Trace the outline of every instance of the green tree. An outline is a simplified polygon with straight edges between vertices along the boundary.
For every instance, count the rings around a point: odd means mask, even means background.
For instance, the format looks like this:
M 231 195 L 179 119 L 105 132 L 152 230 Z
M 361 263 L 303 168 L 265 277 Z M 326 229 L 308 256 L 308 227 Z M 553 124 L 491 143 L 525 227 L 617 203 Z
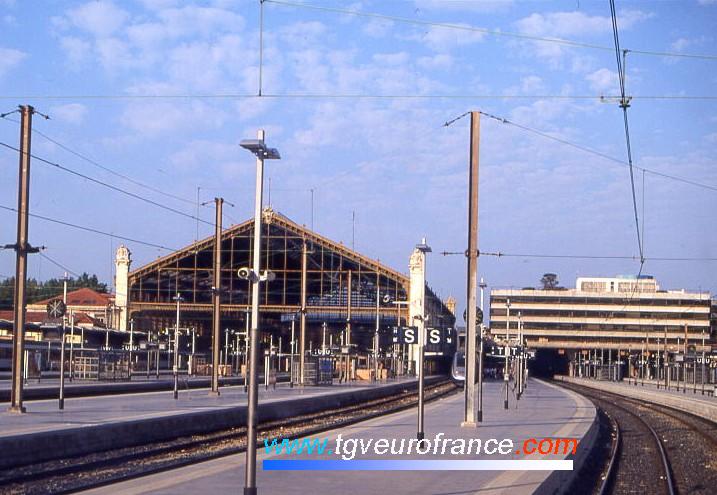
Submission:
M 63 279 L 53 278 L 47 280 L 43 282 L 30 277 L 27 281 L 26 290 L 28 304 L 55 296 L 62 293 L 63 287 Z M 98 277 L 94 274 L 91 275 L 85 272 L 76 278 L 72 277 L 67 280 L 68 292 L 74 290 L 81 288 L 90 288 L 98 292 L 105 293 L 108 291 L 107 284 L 99 281 Z M 14 295 L 15 277 L 10 277 L 0 281 L 0 309 L 12 309 L 14 301 Z
M 543 287 L 543 289 L 548 290 L 556 289 L 559 283 L 557 274 L 553 273 L 545 273 L 540 281 Z

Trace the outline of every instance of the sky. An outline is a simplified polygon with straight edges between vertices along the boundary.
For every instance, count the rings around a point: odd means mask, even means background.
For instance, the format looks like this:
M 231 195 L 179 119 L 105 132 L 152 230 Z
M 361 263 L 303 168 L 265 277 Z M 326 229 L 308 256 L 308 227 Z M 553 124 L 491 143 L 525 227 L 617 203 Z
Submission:
M 481 117 L 479 246 L 483 252 L 552 255 L 639 256 L 622 112 L 615 98 L 619 85 L 608 1 L 341 1 L 337 0 L 265 1 L 262 30 L 257 0 L 0 1 L 0 114 L 29 103 L 50 120 L 35 114 L 32 152 L 42 158 L 204 221 L 198 222 L 33 159 L 31 177 L 30 212 L 112 233 L 109 237 L 31 218 L 30 243 L 45 246 L 44 256 L 31 255 L 28 276 L 44 279 L 63 275 L 48 257 L 75 273 L 89 272 L 112 284 L 114 251 L 121 242 L 130 247 L 135 268 L 169 251 L 119 239 L 123 236 L 175 249 L 212 234 L 213 208 L 196 205 L 220 196 L 235 205 L 225 208 L 225 226 L 253 216 L 255 161 L 238 143 L 265 128 L 267 144 L 280 150 L 283 159 L 266 163 L 265 199 L 276 211 L 406 273 L 411 250 L 424 236 L 433 250 L 427 264 L 429 284 L 442 296 L 454 295 L 464 307 L 467 265 L 464 256 L 442 256 L 443 251 L 463 252 L 466 246 L 470 118 L 443 124 L 467 112 L 480 110 L 523 127 Z M 716 56 L 717 4 L 715 0 L 643 2 L 616 1 L 621 47 L 629 50 L 626 60 L 626 94 L 633 97 L 629 112 L 637 211 L 647 259 L 642 272 L 656 277 L 663 288 L 717 292 L 717 260 L 717 231 L 717 59 L 644 54 L 639 51 Z M 638 273 L 638 260 L 480 256 L 479 273 L 490 287 L 537 286 L 543 273 L 556 272 L 562 285 L 574 287 L 576 277 Z M 17 207 L 17 152 L 0 145 L 0 206 Z M 0 143 L 18 147 L 18 113 L 0 120 Z M 0 209 L 0 244 L 16 242 L 16 214 Z M 0 249 L 0 278 L 14 275 L 14 252 Z M 527 131 L 526 127 L 614 158 L 607 159 Z M 578 44 L 538 41 L 532 37 L 569 40 Z M 661 261 L 650 258 L 700 258 L 682 261 Z M 666 178 L 658 174 L 676 176 L 697 184 Z

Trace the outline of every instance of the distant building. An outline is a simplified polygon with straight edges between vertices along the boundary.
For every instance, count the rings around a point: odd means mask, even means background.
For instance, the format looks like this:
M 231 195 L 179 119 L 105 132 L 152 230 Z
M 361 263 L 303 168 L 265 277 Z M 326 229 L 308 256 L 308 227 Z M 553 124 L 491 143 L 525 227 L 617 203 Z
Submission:
M 118 320 L 118 311 L 115 307 L 115 299 L 114 295 L 98 292 L 89 288 L 82 288 L 68 292 L 66 302 L 67 309 L 66 315 L 74 314 L 75 323 L 107 328 L 113 328 Z M 62 299 L 62 292 L 53 297 L 27 305 L 27 311 L 33 315 L 33 319 L 28 318 L 27 322 L 38 323 L 49 322 L 46 313 L 47 304 L 53 299 Z
M 575 289 L 497 289 L 491 290 L 490 333 L 500 339 L 505 337 L 507 319 L 511 339 L 516 338 L 519 319 L 522 324 L 525 338 L 529 347 L 565 350 L 577 349 L 641 350 L 647 344 L 651 350 L 663 350 L 666 337 L 668 351 L 681 352 L 688 346 L 696 346 L 701 350 L 703 339 L 708 344 L 711 336 L 711 299 L 709 293 L 661 290 L 656 280 L 650 276 L 620 276 L 612 278 L 577 278 Z
M 120 346 L 125 339 L 123 333 L 112 329 L 119 319 L 119 311 L 116 307 L 114 295 L 98 292 L 89 288 L 82 288 L 67 292 L 67 307 L 65 325 L 67 333 L 67 341 L 82 346 L 86 345 L 95 347 L 99 345 L 109 344 Z M 61 339 L 62 318 L 52 318 L 47 313 L 47 305 L 51 300 L 63 298 L 61 290 L 56 296 L 26 305 L 26 317 L 25 340 L 31 342 L 44 342 L 48 342 L 57 347 Z M 13 310 L 1 310 L 0 315 L 0 369 L 8 369 L 10 355 L 9 344 L 12 339 L 14 314 Z M 37 350 L 37 347 L 29 346 L 29 350 Z M 74 330 L 69 324 L 74 323 Z

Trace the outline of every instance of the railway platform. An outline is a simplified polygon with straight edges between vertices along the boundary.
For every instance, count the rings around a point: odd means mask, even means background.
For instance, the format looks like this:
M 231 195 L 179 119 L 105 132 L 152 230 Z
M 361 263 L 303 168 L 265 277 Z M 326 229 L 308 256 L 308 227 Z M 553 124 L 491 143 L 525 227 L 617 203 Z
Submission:
M 243 386 L 227 386 L 220 388 L 220 396 L 210 395 L 208 389 L 181 389 L 177 401 L 170 391 L 65 399 L 65 410 L 58 410 L 58 400 L 41 400 L 28 403 L 28 413 L 19 415 L 1 410 L 0 415 L 0 468 L 121 447 L 162 440 L 182 435 L 190 435 L 245 424 L 247 399 Z M 328 386 L 290 388 L 286 383 L 273 388 L 259 387 L 260 419 L 280 419 L 289 415 L 318 411 L 325 408 L 386 396 L 407 388 L 416 388 L 415 378 L 402 378 L 375 383 L 367 382 L 353 382 Z M 427 383 L 438 381 L 441 377 L 428 377 Z
M 459 392 L 425 404 L 425 438 L 432 441 L 439 432 L 447 439 L 511 439 L 517 447 L 530 438 L 574 438 L 580 441 L 573 459 L 574 471 L 510 470 L 478 470 L 454 471 L 447 470 L 375 471 L 277 471 L 263 468 L 263 461 L 298 458 L 258 448 L 257 477 L 258 492 L 262 494 L 304 493 L 350 493 L 354 495 L 388 493 L 392 495 L 437 494 L 445 495 L 494 494 L 564 493 L 589 451 L 596 436 L 597 425 L 595 409 L 589 401 L 574 393 L 548 383 L 531 379 L 523 397 L 517 402 L 512 395 L 508 411 L 503 408 L 503 384 L 499 381 L 489 381 L 484 384 L 484 421 L 476 428 L 460 428 L 463 412 L 463 394 Z M 143 493 L 160 494 L 237 493 L 244 484 L 245 454 L 237 454 L 84 492 L 95 494 L 109 493 L 125 495 Z M 328 439 L 328 445 L 334 445 L 340 434 L 344 443 L 351 438 L 355 443 L 381 439 L 416 439 L 416 407 L 318 434 L 312 438 Z M 506 455 L 439 453 L 377 456 L 357 449 L 353 460 L 386 459 L 454 460 L 459 459 L 566 459 L 565 454 L 527 455 L 514 451 Z M 314 459 L 341 460 L 338 454 L 325 452 Z
M 144 374 L 135 374 L 131 381 L 108 381 L 70 380 L 66 376 L 65 383 L 65 398 L 82 397 L 164 391 L 173 389 L 173 377 L 171 373 L 164 372 L 157 377 L 154 373 L 147 378 Z M 44 378 L 40 380 L 30 379 L 25 383 L 23 397 L 25 402 L 31 401 L 57 398 L 59 394 L 59 377 L 55 378 Z M 204 376 L 189 376 L 180 373 L 180 388 L 186 389 L 209 388 L 211 378 Z M 7 380 L 0 380 L 0 403 L 10 401 L 10 394 L 11 382 Z M 245 379 L 240 376 L 220 377 L 221 386 L 243 385 Z M 280 373 L 276 375 L 279 381 L 288 381 L 288 373 Z M 261 384 L 264 379 L 261 373 L 259 377 Z
M 580 385 L 658 404 L 668 406 L 685 411 L 709 420 L 717 422 L 717 399 L 710 394 L 701 395 L 701 388 L 694 389 L 688 384 L 686 389 L 675 390 L 674 386 L 668 390 L 656 387 L 656 382 L 645 381 L 645 386 L 642 385 L 639 379 L 636 386 L 633 380 L 617 382 L 562 376 L 556 376 L 555 380 Z

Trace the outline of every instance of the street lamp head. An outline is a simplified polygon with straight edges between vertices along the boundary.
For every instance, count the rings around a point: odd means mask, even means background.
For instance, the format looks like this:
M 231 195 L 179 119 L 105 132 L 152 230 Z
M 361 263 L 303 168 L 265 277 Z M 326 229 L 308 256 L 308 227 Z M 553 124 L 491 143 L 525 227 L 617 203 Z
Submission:
M 428 246 L 426 242 L 426 238 L 422 238 L 422 239 L 421 243 L 416 245 L 416 249 L 424 253 L 432 252 L 432 249 Z
M 270 148 L 266 147 L 265 142 L 259 139 L 245 139 L 240 142 L 240 146 L 248 150 L 256 156 L 261 159 L 281 159 L 280 154 L 276 148 Z

